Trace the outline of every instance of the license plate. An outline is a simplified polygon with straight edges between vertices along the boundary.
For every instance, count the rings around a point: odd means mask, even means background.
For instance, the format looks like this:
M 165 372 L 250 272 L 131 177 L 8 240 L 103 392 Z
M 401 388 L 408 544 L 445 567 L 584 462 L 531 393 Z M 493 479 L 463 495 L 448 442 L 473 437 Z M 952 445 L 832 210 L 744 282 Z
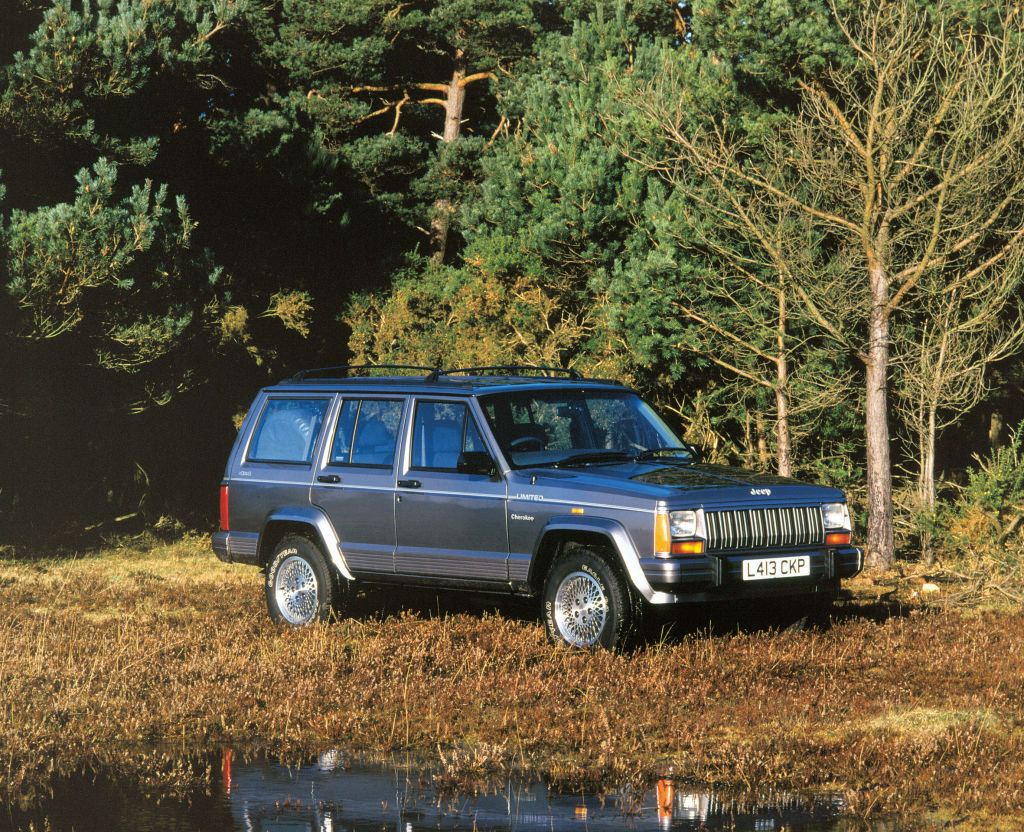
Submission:
M 742 576 L 744 581 L 763 580 L 793 577 L 810 576 L 810 557 L 806 556 L 798 556 L 780 557 L 744 560 L 742 564 L 743 569 Z

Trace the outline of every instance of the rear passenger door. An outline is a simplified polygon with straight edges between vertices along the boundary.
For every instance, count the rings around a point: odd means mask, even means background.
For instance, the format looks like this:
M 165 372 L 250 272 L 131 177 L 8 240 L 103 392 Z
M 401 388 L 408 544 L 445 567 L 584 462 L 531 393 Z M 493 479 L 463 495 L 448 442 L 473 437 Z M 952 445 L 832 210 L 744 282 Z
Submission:
M 394 573 L 395 531 L 395 487 L 398 438 L 405 420 L 405 399 L 395 398 L 354 396 L 342 398 L 328 449 L 312 488 L 312 501 L 327 513 L 338 535 L 346 564 L 355 575 L 369 576 Z
M 502 583 L 507 582 L 506 483 L 502 477 L 463 473 L 456 469 L 461 451 L 486 451 L 493 459 L 496 453 L 487 444 L 467 401 L 420 398 L 414 401 L 411 424 L 405 429 L 409 447 L 403 459 L 395 500 L 397 538 L 396 571 L 404 575 Z

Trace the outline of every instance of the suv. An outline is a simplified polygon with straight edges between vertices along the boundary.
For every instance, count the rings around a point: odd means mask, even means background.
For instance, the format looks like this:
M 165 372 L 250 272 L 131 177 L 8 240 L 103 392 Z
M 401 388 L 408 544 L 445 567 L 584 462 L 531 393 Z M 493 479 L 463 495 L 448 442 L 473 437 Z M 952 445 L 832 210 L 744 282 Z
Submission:
M 863 551 L 852 546 L 850 516 L 842 491 L 703 462 L 697 449 L 681 440 L 636 392 L 613 380 L 585 378 L 571 370 L 517 366 L 441 370 L 421 367 L 365 366 L 308 370 L 258 393 L 235 441 L 220 490 L 220 526 L 212 545 L 221 561 L 251 563 L 265 569 L 265 598 L 272 618 L 298 627 L 339 613 L 355 585 L 389 583 L 542 597 L 546 633 L 557 643 L 615 648 L 630 636 L 649 607 L 773 597 L 801 611 L 834 601 L 841 579 L 860 572 Z M 420 371 L 420 375 L 357 376 L 369 370 Z

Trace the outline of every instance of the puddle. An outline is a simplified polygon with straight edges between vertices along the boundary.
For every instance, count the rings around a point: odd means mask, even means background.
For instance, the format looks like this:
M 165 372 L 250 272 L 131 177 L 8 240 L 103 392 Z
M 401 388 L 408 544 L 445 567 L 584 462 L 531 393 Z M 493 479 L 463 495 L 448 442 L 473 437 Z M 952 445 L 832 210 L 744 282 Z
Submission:
M 516 777 L 490 784 L 493 793 L 452 795 L 437 791 L 429 769 L 404 765 L 401 760 L 369 764 L 331 752 L 304 766 L 287 766 L 261 758 L 245 760 L 226 752 L 214 762 L 219 772 L 213 793 L 188 800 L 146 798 L 128 784 L 82 778 L 58 783 L 52 798 L 28 814 L 0 807 L 0 830 L 68 832 L 295 832 L 417 832 L 428 830 L 586 832 L 605 830 L 729 830 L 735 832 L 841 832 L 855 828 L 839 817 L 843 807 L 838 798 L 821 797 L 812 801 L 783 793 L 754 806 L 720 798 L 714 790 L 661 781 L 643 795 L 626 788 L 594 792 L 559 793 L 540 781 Z M 881 826 L 895 832 L 897 825 Z

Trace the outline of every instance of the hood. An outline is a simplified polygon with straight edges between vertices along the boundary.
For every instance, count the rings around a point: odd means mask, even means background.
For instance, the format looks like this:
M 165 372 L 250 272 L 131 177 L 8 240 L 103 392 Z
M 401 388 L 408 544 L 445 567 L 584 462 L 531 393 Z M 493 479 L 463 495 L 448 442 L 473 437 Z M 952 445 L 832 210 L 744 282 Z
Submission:
M 644 461 L 589 464 L 558 469 L 544 468 L 521 470 L 517 473 L 533 477 L 536 481 L 551 483 L 555 480 L 573 489 L 595 488 L 605 493 L 632 493 L 671 501 L 673 497 L 688 494 L 704 505 L 747 502 L 753 497 L 758 499 L 760 505 L 794 502 L 843 500 L 844 496 L 840 490 L 801 482 L 790 478 L 728 466 L 699 463 L 684 463 L 666 464 L 662 461 Z
M 633 474 L 629 479 L 654 485 L 661 485 L 681 489 L 714 488 L 739 485 L 765 487 L 787 485 L 805 485 L 796 480 L 772 474 L 753 471 L 736 467 L 709 464 L 659 465 L 649 470 Z

